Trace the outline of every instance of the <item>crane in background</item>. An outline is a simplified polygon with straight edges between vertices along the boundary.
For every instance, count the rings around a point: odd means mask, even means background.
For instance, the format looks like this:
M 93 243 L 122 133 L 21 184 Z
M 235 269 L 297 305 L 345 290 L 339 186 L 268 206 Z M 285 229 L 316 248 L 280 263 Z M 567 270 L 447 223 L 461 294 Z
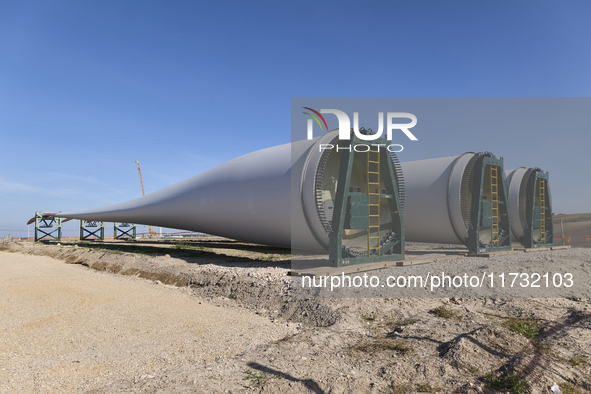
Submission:
M 142 192 L 142 196 L 145 196 L 144 186 L 143 183 L 140 166 L 139 162 L 136 159 L 136 162 L 138 169 L 140 181 Z M 148 229 L 150 237 L 156 237 L 157 235 L 157 233 L 153 232 L 151 226 L 148 226 Z

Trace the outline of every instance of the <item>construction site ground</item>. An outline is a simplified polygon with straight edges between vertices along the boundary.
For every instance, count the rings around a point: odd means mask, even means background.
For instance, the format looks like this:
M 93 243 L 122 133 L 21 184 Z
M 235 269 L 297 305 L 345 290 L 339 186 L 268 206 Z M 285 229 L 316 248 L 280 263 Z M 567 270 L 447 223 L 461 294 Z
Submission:
M 550 387 L 556 382 L 564 393 L 591 393 L 591 301 L 586 298 L 514 298 L 409 298 L 301 299 L 292 297 L 289 250 L 206 236 L 192 239 L 45 243 L 17 242 L 0 246 L 0 392 L 20 392 L 167 393 L 171 392 L 356 393 L 481 393 L 510 392 L 551 393 Z M 591 268 L 591 248 L 575 248 L 511 255 L 512 263 L 520 259 L 564 261 Z M 408 251 L 459 254 L 463 250 L 447 245 L 411 245 Z

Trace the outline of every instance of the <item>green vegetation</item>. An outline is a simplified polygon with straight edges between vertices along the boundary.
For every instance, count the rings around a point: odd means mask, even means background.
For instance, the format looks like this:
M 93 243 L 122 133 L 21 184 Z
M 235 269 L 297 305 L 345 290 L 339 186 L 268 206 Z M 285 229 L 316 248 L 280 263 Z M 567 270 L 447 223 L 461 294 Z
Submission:
M 503 326 L 511 331 L 530 339 L 538 336 L 539 334 L 536 320 L 532 318 L 519 319 L 517 318 L 511 318 L 505 322 Z
M 583 366 L 587 364 L 588 362 L 587 357 L 579 355 L 572 355 L 568 360 L 569 363 L 573 366 Z
M 499 390 L 504 390 L 512 393 L 523 394 L 529 393 L 529 382 L 519 377 L 514 370 L 509 370 L 503 363 L 503 367 L 506 373 L 505 375 L 492 371 L 484 376 L 484 383 L 485 387 L 491 388 Z
M 570 382 L 566 382 L 560 387 L 563 394 L 584 394 L 586 391 L 581 390 L 574 384 Z
M 237 299 L 237 295 L 233 293 L 232 293 L 227 297 L 230 299 Z
M 479 375 L 480 374 L 480 370 L 478 368 L 465 364 L 461 364 L 461 367 L 471 373 L 475 375 Z
M 547 355 L 552 355 L 552 352 L 551 345 L 547 343 L 539 342 L 534 340 L 531 342 L 534 347 L 535 347 L 544 354 Z
M 499 389 L 504 387 L 504 383 L 499 376 L 491 370 L 492 371 L 484 376 L 485 383 L 485 387 L 492 388 L 499 388 Z
M 390 387 L 393 393 L 398 394 L 403 394 L 407 393 L 411 391 L 411 388 L 406 384 L 399 384 L 392 382 L 390 385 Z
M 184 243 L 179 243 L 174 245 L 174 249 L 181 251 L 189 251 L 206 252 L 213 253 L 213 251 L 212 250 L 202 246 L 196 246 Z M 162 251 L 167 252 L 171 251 L 169 250 L 171 249 L 165 249 Z
M 258 256 L 257 255 L 256 260 L 268 262 L 275 261 L 282 258 L 280 257 L 282 256 L 277 256 L 272 254 L 270 255 L 264 255 Z
M 282 379 L 284 376 L 270 374 L 266 372 L 262 372 L 259 374 L 250 370 L 243 371 L 247 376 L 244 377 L 243 380 L 248 380 L 252 383 L 257 387 L 263 387 L 267 385 L 270 379 Z
M 205 251 L 206 249 L 205 247 L 201 246 L 195 246 L 188 244 L 182 243 L 178 243 L 180 244 L 175 244 L 174 248 L 178 250 L 196 250 Z

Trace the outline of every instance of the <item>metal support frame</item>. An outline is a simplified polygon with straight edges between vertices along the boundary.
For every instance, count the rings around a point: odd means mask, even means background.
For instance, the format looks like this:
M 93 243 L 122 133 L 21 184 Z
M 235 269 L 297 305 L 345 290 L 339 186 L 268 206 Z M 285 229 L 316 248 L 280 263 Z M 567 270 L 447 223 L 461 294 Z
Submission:
M 114 239 L 136 239 L 136 225 L 129 223 L 122 223 L 114 222 Z
M 472 200 L 468 241 L 469 254 L 489 253 L 498 251 L 511 250 L 510 222 L 505 183 L 502 178 L 504 161 L 502 157 L 498 159 L 489 152 L 481 154 L 475 163 L 473 169 Z M 490 239 L 488 243 L 483 242 L 481 236 L 490 231 Z
M 395 172 L 388 152 L 385 147 L 390 143 L 384 138 L 373 140 L 369 151 L 355 151 L 355 145 L 360 144 L 367 146 L 366 142 L 352 135 L 350 140 L 339 141 L 338 149 L 343 152 L 341 159 L 333 218 L 333 227 L 329 235 L 329 258 L 332 266 L 340 267 L 349 265 L 382 261 L 400 260 L 404 258 L 404 227 L 400 204 Z M 356 252 L 347 247 L 343 241 L 345 230 L 352 230 L 367 231 L 367 251 L 363 253 Z M 363 160 L 367 162 L 365 176 L 365 185 L 351 185 L 351 177 L 353 166 L 355 160 Z M 380 223 L 381 212 L 380 207 L 387 205 L 391 214 L 391 224 L 390 228 L 384 228 L 384 223 Z M 366 191 L 362 192 L 362 187 L 366 187 Z
M 61 241 L 62 234 L 61 225 L 62 219 L 54 216 L 50 216 L 46 215 L 47 212 L 36 211 L 35 216 L 35 242 L 46 239 L 58 241 Z M 44 230 L 46 229 L 53 229 L 51 230 Z
M 80 220 L 80 240 L 84 240 L 91 239 L 104 240 L 104 222 L 100 221 L 92 221 Z M 91 231 L 89 228 L 95 229 Z
M 534 176 L 530 176 L 527 182 L 526 218 L 528 227 L 524 229 L 524 235 L 523 246 L 527 248 L 544 247 L 550 247 L 554 245 L 554 232 L 552 216 L 552 210 L 550 194 L 548 186 L 549 178 L 549 173 L 537 169 Z M 537 242 L 534 236 L 539 236 Z

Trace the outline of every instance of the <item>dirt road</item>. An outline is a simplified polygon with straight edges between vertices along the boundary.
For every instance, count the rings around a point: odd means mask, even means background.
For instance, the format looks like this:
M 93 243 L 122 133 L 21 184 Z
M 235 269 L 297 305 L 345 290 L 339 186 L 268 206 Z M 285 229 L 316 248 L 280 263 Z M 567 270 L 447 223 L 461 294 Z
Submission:
M 100 387 L 116 379 L 143 376 L 144 380 L 152 378 L 147 371 L 163 369 L 170 365 L 185 365 L 189 368 L 201 368 L 206 361 L 234 356 L 263 343 L 269 343 L 293 332 L 294 328 L 282 323 L 275 323 L 243 309 L 216 306 L 191 294 L 192 289 L 167 286 L 132 277 L 126 277 L 97 271 L 78 265 L 70 265 L 49 257 L 0 252 L 0 392 L 78 392 Z

